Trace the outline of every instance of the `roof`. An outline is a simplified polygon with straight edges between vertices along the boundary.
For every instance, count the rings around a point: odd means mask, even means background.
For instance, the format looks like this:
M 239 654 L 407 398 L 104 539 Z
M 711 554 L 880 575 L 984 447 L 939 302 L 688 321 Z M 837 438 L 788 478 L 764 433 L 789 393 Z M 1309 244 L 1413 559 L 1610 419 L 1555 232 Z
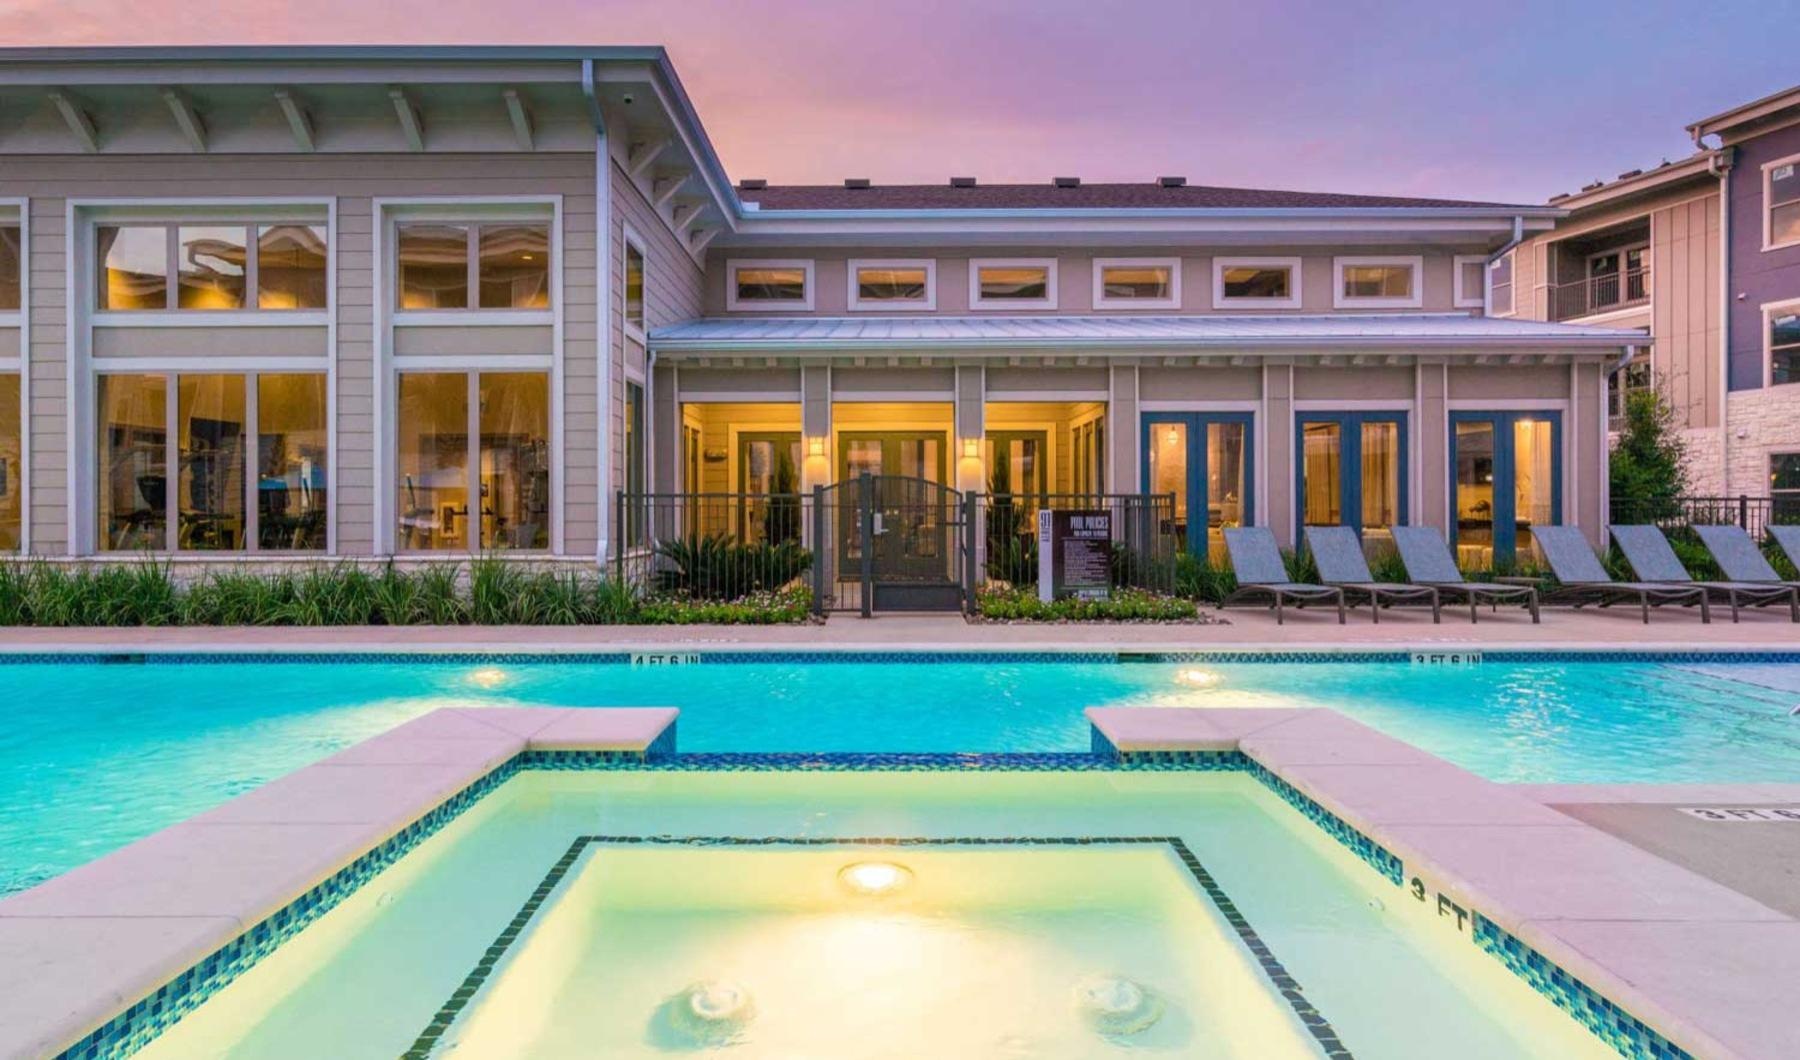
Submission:
M 709 318 L 653 329 L 649 344 L 657 350 L 942 349 L 993 347 L 1034 347 L 1122 348 L 1389 346 L 1619 347 L 1643 345 L 1649 338 L 1641 331 L 1456 314 L 1364 314 L 1253 316 L 1209 314 L 1180 316 L 942 316 L 907 318 Z
M 1734 139 L 1733 133 L 1746 126 L 1775 117 L 1792 108 L 1800 107 L 1800 86 L 1795 86 L 1737 106 L 1688 125 L 1687 130 L 1698 145 L 1706 135 L 1719 135 L 1726 143 Z
M 1627 171 L 1610 181 L 1600 181 L 1583 187 L 1580 191 L 1553 196 L 1548 200 L 1550 204 L 1567 210 L 1576 211 L 1663 189 L 1673 185 L 1711 175 L 1710 165 L 1717 152 L 1703 149 L 1676 161 L 1665 160 L 1654 168 Z
M 850 188 L 839 185 L 777 185 L 738 189 L 739 198 L 762 211 L 811 210 L 1222 209 L 1445 208 L 1514 208 L 1507 204 L 1444 199 L 1191 185 L 1165 186 L 1158 182 L 1128 183 L 1084 183 L 1070 188 L 1046 184 L 979 184 L 971 186 L 900 184 Z

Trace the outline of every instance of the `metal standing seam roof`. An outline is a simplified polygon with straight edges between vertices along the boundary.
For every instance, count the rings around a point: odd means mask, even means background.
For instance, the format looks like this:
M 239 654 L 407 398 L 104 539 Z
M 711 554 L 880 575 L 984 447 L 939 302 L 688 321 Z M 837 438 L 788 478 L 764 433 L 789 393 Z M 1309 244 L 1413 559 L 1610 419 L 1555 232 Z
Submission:
M 1279 316 L 1196 315 L 1180 316 L 1088 316 L 859 318 L 819 317 L 701 319 L 653 329 L 648 344 L 657 349 L 857 348 L 1035 346 L 1103 347 L 1114 346 L 1196 347 L 1217 346 L 1473 346 L 1616 347 L 1649 343 L 1649 336 L 1641 331 L 1456 314 L 1283 315 Z

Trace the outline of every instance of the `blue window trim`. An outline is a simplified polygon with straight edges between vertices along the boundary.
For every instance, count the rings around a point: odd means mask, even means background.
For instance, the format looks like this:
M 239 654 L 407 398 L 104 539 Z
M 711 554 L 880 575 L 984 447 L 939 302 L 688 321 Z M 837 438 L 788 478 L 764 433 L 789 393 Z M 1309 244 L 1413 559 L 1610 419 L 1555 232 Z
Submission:
M 1187 551 L 1198 558 L 1206 558 L 1209 500 L 1207 492 L 1208 441 L 1206 426 L 1217 423 L 1241 424 L 1244 429 L 1244 486 L 1242 507 L 1245 526 L 1256 525 L 1254 412 L 1155 412 L 1142 414 L 1140 428 L 1140 482 L 1145 493 L 1150 491 L 1150 460 L 1152 432 L 1155 427 L 1179 424 L 1186 426 L 1188 441 L 1187 472 L 1188 511 L 1175 513 L 1188 525 Z M 1203 516 L 1198 522 L 1189 516 L 1197 503 Z M 1196 524 L 1203 530 L 1197 535 L 1193 532 Z
M 1305 512 L 1305 465 L 1304 436 L 1306 425 L 1332 422 L 1340 426 L 1340 509 L 1345 525 L 1351 526 L 1361 537 L 1362 487 L 1361 428 L 1364 423 L 1395 423 L 1398 427 L 1399 470 L 1398 525 L 1408 525 L 1410 506 L 1410 468 L 1409 413 L 1402 410 L 1354 412 L 1308 411 L 1296 412 L 1294 448 L 1295 486 L 1295 542 L 1304 540 Z
M 1492 424 L 1494 430 L 1493 551 L 1496 564 L 1516 560 L 1517 524 L 1515 475 L 1514 426 L 1518 421 L 1548 421 L 1551 425 L 1552 471 L 1551 492 L 1553 525 L 1563 522 L 1563 456 L 1562 413 L 1554 410 L 1480 411 L 1455 410 L 1449 413 L 1448 444 L 1448 485 L 1450 536 L 1453 549 L 1458 541 L 1456 425 L 1460 423 L 1475 422 Z

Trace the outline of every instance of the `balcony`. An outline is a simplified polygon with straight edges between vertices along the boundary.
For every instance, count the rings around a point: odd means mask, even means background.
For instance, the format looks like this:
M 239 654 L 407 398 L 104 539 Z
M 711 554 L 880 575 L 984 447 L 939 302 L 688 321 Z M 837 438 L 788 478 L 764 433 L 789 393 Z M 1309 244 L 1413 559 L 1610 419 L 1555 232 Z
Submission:
M 1649 304 L 1650 269 L 1643 268 L 1597 274 L 1571 283 L 1552 285 L 1550 289 L 1550 313 L 1552 321 L 1564 321 Z

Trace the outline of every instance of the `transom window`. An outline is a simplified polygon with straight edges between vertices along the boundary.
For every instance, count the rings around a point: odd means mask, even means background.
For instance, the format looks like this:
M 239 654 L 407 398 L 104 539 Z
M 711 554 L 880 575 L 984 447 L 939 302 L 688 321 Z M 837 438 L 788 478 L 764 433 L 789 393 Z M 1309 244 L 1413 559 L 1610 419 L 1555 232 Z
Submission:
M 399 373 L 397 433 L 398 545 L 403 552 L 548 549 L 551 502 L 550 390 L 547 372 L 416 372 Z
M 408 311 L 477 309 L 490 310 L 543 310 L 551 308 L 550 232 L 548 222 L 508 221 L 473 223 L 433 222 L 404 222 L 396 226 L 397 268 L 397 308 Z
M 1336 286 L 1334 293 L 1334 308 L 1416 308 L 1422 305 L 1421 285 L 1422 257 L 1359 257 L 1339 258 L 1335 260 Z
M 743 311 L 810 311 L 813 307 L 813 261 L 797 260 L 734 260 L 727 264 L 727 309 Z
M 96 308 L 103 311 L 183 310 L 187 311 L 324 309 L 327 304 L 327 237 L 325 225 L 303 222 L 185 223 L 107 224 L 95 226 Z
M 1454 305 L 1459 308 L 1481 308 L 1484 304 L 1484 287 L 1487 270 L 1486 259 L 1484 255 L 1457 255 L 1454 260 L 1455 273 L 1454 288 Z
M 1767 332 L 1769 375 L 1771 384 L 1800 383 L 1800 303 L 1790 303 L 1769 310 Z
M 1299 308 L 1301 301 L 1300 258 L 1216 258 L 1214 262 L 1214 308 Z
M 0 312 L 11 312 L 21 309 L 21 265 L 22 261 L 21 228 L 16 225 L 0 225 Z
M 970 261 L 970 308 L 975 309 L 1054 309 L 1057 305 L 1057 262 L 1053 259 L 975 259 Z
M 847 306 L 853 310 L 930 310 L 935 308 L 935 261 L 927 259 L 913 260 L 852 260 L 847 263 Z
M 322 373 L 157 373 L 99 375 L 96 383 L 98 544 L 101 551 L 304 552 L 324 550 L 327 540 L 328 441 L 326 376 Z
M 1095 259 L 1094 264 L 1094 304 L 1096 308 L 1177 308 L 1180 303 L 1180 269 L 1178 259 Z
M 1800 243 L 1800 155 L 1773 164 L 1765 168 L 1765 193 L 1767 206 L 1765 220 L 1765 249 L 1771 249 Z

